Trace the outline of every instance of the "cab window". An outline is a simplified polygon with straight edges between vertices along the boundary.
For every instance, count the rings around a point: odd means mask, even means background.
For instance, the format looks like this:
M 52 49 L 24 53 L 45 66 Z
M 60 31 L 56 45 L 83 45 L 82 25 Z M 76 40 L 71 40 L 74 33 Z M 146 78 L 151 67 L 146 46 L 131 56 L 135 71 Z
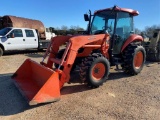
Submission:
M 15 29 L 10 33 L 15 35 L 13 36 L 15 37 L 23 37 L 23 34 L 21 29 Z
M 33 30 L 25 30 L 26 36 L 27 37 L 34 37 L 34 35 Z

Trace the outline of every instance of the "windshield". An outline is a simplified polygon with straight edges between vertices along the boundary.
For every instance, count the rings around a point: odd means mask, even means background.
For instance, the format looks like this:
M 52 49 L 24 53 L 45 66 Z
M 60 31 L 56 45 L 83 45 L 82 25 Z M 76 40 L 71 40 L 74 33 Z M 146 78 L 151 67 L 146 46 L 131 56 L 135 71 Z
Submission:
M 111 15 L 111 11 L 105 11 L 98 13 L 94 16 L 91 26 L 91 34 L 97 34 L 101 32 L 105 32 L 104 31 L 111 33 L 109 34 L 113 34 L 113 31 L 115 19 L 115 15 L 113 12 Z
M 11 29 L 12 28 L 5 28 L 0 30 L 0 34 L 1 36 L 5 36 Z

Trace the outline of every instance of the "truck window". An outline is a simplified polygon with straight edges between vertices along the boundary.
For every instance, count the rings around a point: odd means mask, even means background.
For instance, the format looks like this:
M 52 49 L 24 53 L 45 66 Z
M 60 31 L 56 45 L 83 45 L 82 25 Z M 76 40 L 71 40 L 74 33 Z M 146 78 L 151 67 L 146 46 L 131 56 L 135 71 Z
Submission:
M 21 29 L 15 29 L 10 33 L 14 33 L 14 37 L 23 37 L 23 34 Z
M 50 32 L 49 28 L 46 28 L 46 32 Z
M 34 35 L 33 30 L 25 30 L 26 36 L 27 37 L 34 37 Z

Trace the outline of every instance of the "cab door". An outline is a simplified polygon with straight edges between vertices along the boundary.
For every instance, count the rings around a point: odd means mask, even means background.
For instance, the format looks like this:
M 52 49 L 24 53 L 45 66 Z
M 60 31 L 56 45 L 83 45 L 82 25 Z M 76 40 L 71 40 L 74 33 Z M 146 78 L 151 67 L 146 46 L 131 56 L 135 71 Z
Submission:
M 24 30 L 25 34 L 25 40 L 27 48 L 27 49 L 32 48 L 38 48 L 38 39 L 36 31 L 32 29 L 26 29 Z
M 116 36 L 113 49 L 113 53 L 115 54 L 119 54 L 121 51 L 121 49 L 123 45 L 129 36 L 132 34 L 133 30 L 133 15 L 132 17 L 129 13 L 123 12 L 118 12 L 117 15 L 117 22 L 116 26 L 115 35 Z
M 13 29 L 7 36 L 7 40 L 5 41 L 5 45 L 7 50 L 16 50 L 25 49 L 26 48 L 25 43 L 24 35 L 22 29 Z

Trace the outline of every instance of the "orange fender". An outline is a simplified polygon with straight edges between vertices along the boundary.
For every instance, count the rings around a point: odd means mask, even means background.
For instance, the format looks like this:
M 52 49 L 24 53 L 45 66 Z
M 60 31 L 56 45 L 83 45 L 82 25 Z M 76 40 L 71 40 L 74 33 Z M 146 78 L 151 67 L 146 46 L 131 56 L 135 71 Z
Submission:
M 124 49 L 131 43 L 135 41 L 143 41 L 143 40 L 142 36 L 135 34 L 134 34 L 130 36 L 126 41 L 122 47 L 121 51 L 122 53 Z

